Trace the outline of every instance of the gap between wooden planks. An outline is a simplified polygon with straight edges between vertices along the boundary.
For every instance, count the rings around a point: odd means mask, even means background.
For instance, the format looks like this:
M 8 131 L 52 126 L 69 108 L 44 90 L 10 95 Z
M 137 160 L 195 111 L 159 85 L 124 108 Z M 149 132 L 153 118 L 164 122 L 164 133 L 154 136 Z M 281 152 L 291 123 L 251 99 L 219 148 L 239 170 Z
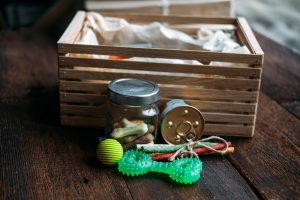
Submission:
M 261 92 L 257 117 L 255 134 L 254 137 L 249 140 L 245 139 L 246 140 L 231 139 L 236 149 L 235 153 L 228 157 L 229 160 L 246 180 L 254 188 L 258 195 L 264 199 L 292 199 L 300 195 L 300 190 L 299 186 L 300 182 L 300 173 L 299 169 L 300 163 L 300 147 L 299 149 L 300 140 L 298 135 L 300 132 L 300 120 L 289 113 L 266 95 Z

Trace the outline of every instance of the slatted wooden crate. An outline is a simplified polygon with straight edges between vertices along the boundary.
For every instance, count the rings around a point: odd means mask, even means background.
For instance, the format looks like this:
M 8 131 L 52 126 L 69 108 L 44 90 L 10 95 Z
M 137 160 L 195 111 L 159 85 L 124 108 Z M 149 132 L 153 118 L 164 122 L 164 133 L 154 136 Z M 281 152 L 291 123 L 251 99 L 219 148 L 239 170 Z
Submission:
M 183 24 L 187 23 L 206 24 L 233 24 L 236 28 L 236 36 L 240 43 L 247 45 L 252 54 L 244 54 L 222 53 L 193 50 L 159 49 L 134 48 L 98 45 L 84 45 L 75 43 L 81 29 L 86 13 L 80 10 L 58 42 L 60 109 L 61 125 L 97 127 L 104 127 L 106 123 L 106 114 L 107 84 L 112 79 L 127 77 L 132 77 L 146 79 L 158 83 L 161 89 L 159 105 L 163 105 L 167 101 L 174 98 L 183 98 L 190 104 L 200 109 L 204 116 L 206 122 L 204 134 L 210 134 L 232 136 L 241 136 L 248 137 L 253 136 L 260 85 L 263 60 L 263 52 L 244 18 L 207 18 L 176 16 L 156 16 L 111 14 L 106 16 L 116 16 L 126 18 L 129 22 L 144 23 L 158 21 L 170 24 Z M 230 63 L 235 63 L 230 67 L 226 66 L 196 65 L 160 63 L 100 59 L 71 56 L 72 53 L 82 54 L 114 55 L 128 57 L 134 57 L 171 58 L 191 60 L 198 60 L 204 63 L 215 61 Z M 190 34 L 195 34 L 196 29 L 191 28 L 182 30 Z M 242 66 L 238 63 L 247 64 Z

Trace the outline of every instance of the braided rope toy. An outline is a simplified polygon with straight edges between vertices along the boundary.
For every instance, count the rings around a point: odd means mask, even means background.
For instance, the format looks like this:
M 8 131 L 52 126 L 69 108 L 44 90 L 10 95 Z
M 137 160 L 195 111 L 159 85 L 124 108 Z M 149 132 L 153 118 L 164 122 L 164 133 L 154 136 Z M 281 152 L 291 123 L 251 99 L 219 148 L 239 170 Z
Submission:
M 148 172 L 158 172 L 168 174 L 170 178 L 180 183 L 191 184 L 195 182 L 200 178 L 200 174 L 202 170 L 202 162 L 197 158 L 193 157 L 185 158 L 181 158 L 177 159 L 172 162 L 157 162 L 152 160 L 151 157 L 142 151 L 136 150 L 129 150 L 124 154 L 122 158 L 118 163 L 118 168 L 120 172 L 126 175 L 131 176 L 136 176 L 145 174 Z

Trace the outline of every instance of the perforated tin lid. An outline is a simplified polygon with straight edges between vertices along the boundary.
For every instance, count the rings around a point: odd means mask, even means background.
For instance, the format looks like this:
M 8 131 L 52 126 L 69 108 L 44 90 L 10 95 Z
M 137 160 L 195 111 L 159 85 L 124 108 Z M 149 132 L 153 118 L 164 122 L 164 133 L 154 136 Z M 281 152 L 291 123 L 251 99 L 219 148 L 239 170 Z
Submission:
M 109 92 L 109 96 L 110 100 L 116 103 L 124 105 L 140 106 L 154 103 L 158 101 L 159 93 L 159 89 L 158 85 L 150 81 L 143 80 L 139 79 L 129 78 L 121 78 L 123 79 L 118 79 L 111 81 L 108 85 Z
M 170 144 L 180 144 L 185 143 L 189 141 L 195 141 L 200 139 L 203 133 L 205 121 L 200 111 L 196 108 L 190 105 L 186 104 L 184 100 L 179 99 L 175 99 L 168 102 L 160 117 L 161 131 L 162 136 L 165 141 Z

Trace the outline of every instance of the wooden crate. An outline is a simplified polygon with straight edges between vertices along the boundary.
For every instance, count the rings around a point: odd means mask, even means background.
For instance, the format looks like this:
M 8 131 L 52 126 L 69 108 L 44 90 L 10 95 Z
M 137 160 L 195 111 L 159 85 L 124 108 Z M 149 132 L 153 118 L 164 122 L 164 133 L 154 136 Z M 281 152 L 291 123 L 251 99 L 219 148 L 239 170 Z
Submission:
M 159 105 L 174 98 L 181 98 L 202 111 L 206 122 L 204 134 L 210 134 L 228 136 L 241 136 L 248 137 L 253 136 L 261 78 L 263 59 L 263 52 L 244 18 L 208 18 L 176 16 L 158 16 L 109 14 L 115 16 L 126 18 L 128 21 L 136 23 L 158 21 L 170 24 L 198 23 L 211 24 L 231 24 L 236 26 L 236 35 L 240 43 L 247 45 L 252 54 L 244 54 L 222 53 L 193 50 L 159 49 L 134 48 L 111 46 L 74 44 L 80 32 L 86 13 L 80 10 L 58 42 L 59 80 L 60 106 L 61 124 L 73 126 L 104 127 L 106 123 L 106 114 L 107 84 L 112 79 L 127 77 L 132 77 L 146 79 L 158 83 L 161 89 Z M 69 53 L 84 54 L 115 55 L 129 57 L 140 57 L 169 58 L 198 60 L 204 63 L 215 61 L 234 63 L 233 67 L 224 66 L 173 64 L 163 63 L 110 60 L 103 59 L 72 57 Z M 189 28 L 184 30 L 192 35 L 197 30 Z M 240 66 L 239 63 L 243 63 L 247 66 Z
M 156 0 L 129 0 L 124 1 L 116 0 L 111 0 L 107 1 L 103 0 L 86 0 L 85 5 L 86 9 L 90 11 L 105 12 L 118 12 L 152 14 L 186 15 L 197 16 L 231 17 L 233 14 L 231 7 L 231 0 L 170 0 L 166 1 Z

